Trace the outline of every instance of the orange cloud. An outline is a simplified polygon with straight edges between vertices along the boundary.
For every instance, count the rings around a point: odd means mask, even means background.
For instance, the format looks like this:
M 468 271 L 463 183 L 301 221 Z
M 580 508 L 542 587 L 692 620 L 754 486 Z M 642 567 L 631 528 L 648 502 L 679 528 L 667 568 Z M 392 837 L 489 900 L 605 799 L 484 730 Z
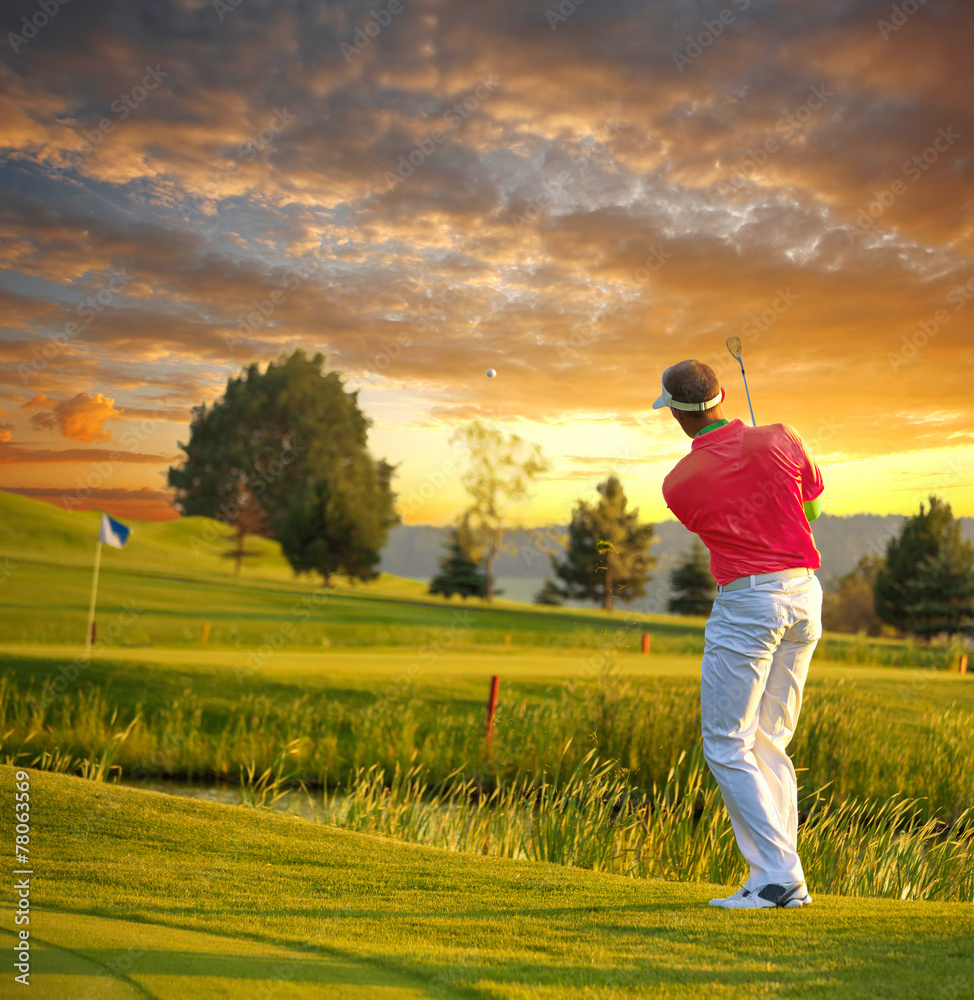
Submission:
M 21 409 L 25 409 L 33 406 L 53 408 L 57 406 L 57 401 L 48 398 L 44 393 L 36 394 L 32 399 L 25 402 L 21 405 Z
M 113 516 L 127 519 L 152 521 L 176 519 L 179 515 L 172 505 L 172 494 L 146 487 L 137 489 L 115 488 L 95 488 L 87 490 L 83 500 L 58 488 L 12 487 L 4 486 L 6 491 L 50 503 L 71 511 L 95 509 L 105 511 Z
M 85 442 L 109 440 L 112 434 L 104 429 L 105 420 L 121 418 L 122 413 L 114 408 L 114 400 L 103 396 L 100 392 L 93 397 L 82 391 L 69 400 L 59 402 L 49 399 L 42 393 L 22 405 L 22 409 L 35 406 L 46 408 L 31 417 L 30 426 L 40 429 L 50 429 L 59 428 L 64 437 Z
M 974 223 L 969 210 L 974 120 L 968 85 L 973 20 L 960 0 L 931 3 L 889 36 L 877 29 L 884 0 L 791 4 L 757 16 L 754 3 L 689 67 L 672 59 L 703 28 L 699 5 L 636 5 L 608 0 L 553 30 L 542 8 L 525 3 L 468 5 L 429 0 L 347 60 L 334 56 L 366 20 L 340 5 L 244 4 L 224 24 L 202 3 L 163 4 L 151 25 L 128 18 L 123 0 L 96 5 L 67 5 L 15 70 L 0 62 L 0 144 L 15 167 L 1 214 L 0 260 L 14 276 L 0 294 L 7 339 L 0 342 L 0 399 L 30 410 L 29 427 L 87 442 L 106 441 L 108 419 L 188 421 L 189 406 L 214 399 L 241 366 L 302 347 L 371 389 L 386 429 L 425 425 L 432 435 L 474 415 L 584 430 L 605 420 L 606 434 L 569 448 L 563 479 L 570 483 L 611 464 L 613 429 L 644 428 L 651 454 L 678 441 L 665 417 L 648 410 L 665 365 L 692 356 L 714 364 L 728 391 L 728 414 L 749 417 L 739 371 L 722 345 L 729 333 L 743 337 L 756 416 L 761 423 L 787 419 L 838 464 L 902 458 L 973 441 Z M 429 137 L 482 73 L 499 79 L 500 88 L 441 143 Z M 66 462 L 86 450 L 14 445 L 0 428 L 0 461 Z M 403 489 L 422 474 L 422 447 L 401 453 Z M 162 67 L 162 85 L 136 94 L 149 62 Z M 385 176 L 406 161 L 416 168 L 391 185 Z M 81 390 L 109 385 L 121 405 Z M 125 273 L 124 287 L 111 290 L 111 269 Z M 165 395 L 168 418 L 151 409 Z M 295 279 L 300 258 L 314 265 Z
M 100 461 L 150 464 L 164 466 L 185 456 L 179 455 L 168 455 L 112 450 L 105 448 L 88 448 L 46 449 L 30 448 L 11 443 L 0 442 L 0 464 L 35 463 L 86 463 Z

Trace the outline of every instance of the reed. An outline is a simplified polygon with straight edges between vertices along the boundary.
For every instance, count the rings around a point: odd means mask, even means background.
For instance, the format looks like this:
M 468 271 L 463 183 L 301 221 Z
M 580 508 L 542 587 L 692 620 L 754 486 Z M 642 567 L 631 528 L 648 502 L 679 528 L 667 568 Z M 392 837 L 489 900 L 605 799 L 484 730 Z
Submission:
M 241 804 L 256 808 L 280 807 L 296 788 L 311 800 L 322 822 L 460 851 L 533 859 L 626 875 L 734 885 L 745 874 L 719 794 L 700 753 L 698 691 L 692 681 L 638 682 L 618 675 L 610 662 L 593 684 L 566 684 L 546 697 L 509 698 L 497 720 L 493 757 L 483 754 L 481 714 L 462 705 L 425 703 L 414 691 L 368 703 L 300 697 L 282 701 L 256 691 L 221 712 L 189 690 L 162 706 L 118 705 L 96 684 L 52 698 L 52 682 L 19 684 L 11 674 L 0 675 L 0 760 L 100 780 L 171 775 L 210 780 L 239 779 Z M 974 770 L 967 765 L 972 714 L 954 706 L 891 729 L 887 707 L 854 685 L 840 683 L 809 690 L 793 752 L 803 779 L 800 845 L 812 891 L 918 899 L 974 901 Z
M 560 770 L 568 754 L 563 752 L 552 774 L 498 784 L 487 795 L 478 795 L 475 782 L 460 771 L 437 783 L 430 780 L 428 770 L 415 761 L 406 769 L 397 764 L 390 778 L 376 765 L 354 771 L 343 789 L 322 793 L 321 822 L 453 850 L 551 862 L 630 876 L 736 885 L 746 877 L 745 863 L 735 848 L 732 828 L 698 743 L 669 770 L 665 783 L 643 794 L 630 784 L 625 770 L 590 751 L 566 774 Z M 914 900 L 974 901 L 974 809 L 968 809 L 951 824 L 922 817 L 918 800 L 894 796 L 883 802 L 841 800 L 818 791 L 802 799 L 804 817 L 798 836 L 810 891 Z
M 274 776 L 287 747 L 287 781 L 316 787 L 356 769 L 374 767 L 389 775 L 417 764 L 426 767 L 429 781 L 440 781 L 461 766 L 483 792 L 545 774 L 555 788 L 571 776 L 590 751 L 619 763 L 635 788 L 663 787 L 684 750 L 694 745 L 700 732 L 698 683 L 689 679 L 638 680 L 617 674 L 610 664 L 593 683 L 567 683 L 542 694 L 519 694 L 513 683 L 498 711 L 492 758 L 484 756 L 482 708 L 462 703 L 429 702 L 410 691 L 395 699 L 377 697 L 363 705 L 360 698 L 276 698 L 254 691 L 229 706 L 215 704 L 188 690 L 164 704 L 117 704 L 95 683 L 54 698 L 51 682 L 18 684 L 13 674 L 0 674 L 0 760 L 94 777 L 122 772 L 127 778 L 177 778 L 182 780 L 233 782 L 252 769 L 254 782 L 269 768 Z M 974 803 L 974 768 L 967 766 L 974 713 L 952 704 L 891 723 L 889 703 L 852 683 L 839 682 L 808 687 L 798 731 L 790 749 L 806 791 L 829 786 L 838 799 L 856 798 L 882 801 L 901 793 L 917 801 L 924 818 L 955 819 Z

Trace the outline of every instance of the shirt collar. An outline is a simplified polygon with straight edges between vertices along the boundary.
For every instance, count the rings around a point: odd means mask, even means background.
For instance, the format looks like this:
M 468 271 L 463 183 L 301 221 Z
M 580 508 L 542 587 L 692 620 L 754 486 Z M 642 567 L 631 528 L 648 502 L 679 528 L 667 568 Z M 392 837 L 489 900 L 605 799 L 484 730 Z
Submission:
M 745 425 L 740 418 L 729 421 L 718 422 L 707 427 L 697 433 L 691 441 L 691 450 L 705 448 L 722 440 L 726 437 L 743 429 Z
M 730 421 L 726 419 L 722 419 L 708 425 L 699 431 L 693 436 L 696 438 L 710 431 L 721 427 L 729 423 Z

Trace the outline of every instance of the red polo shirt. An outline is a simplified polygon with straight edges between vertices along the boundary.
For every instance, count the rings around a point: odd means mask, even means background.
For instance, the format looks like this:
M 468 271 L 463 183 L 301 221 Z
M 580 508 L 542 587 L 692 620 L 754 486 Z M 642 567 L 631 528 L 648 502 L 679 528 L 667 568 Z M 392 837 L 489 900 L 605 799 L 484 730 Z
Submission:
M 699 535 L 711 553 L 711 573 L 721 586 L 739 577 L 798 567 L 820 568 L 821 560 L 802 506 L 825 491 L 822 476 L 799 433 L 790 425 L 782 423 L 752 427 L 737 419 L 692 438 L 691 450 L 664 479 L 662 490 L 666 505 L 687 528 Z

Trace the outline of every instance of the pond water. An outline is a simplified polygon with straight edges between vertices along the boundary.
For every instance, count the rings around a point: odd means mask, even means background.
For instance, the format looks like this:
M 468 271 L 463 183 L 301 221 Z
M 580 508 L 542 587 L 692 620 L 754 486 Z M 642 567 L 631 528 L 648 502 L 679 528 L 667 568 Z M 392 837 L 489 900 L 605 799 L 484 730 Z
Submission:
M 118 784 L 129 787 L 166 794 L 187 797 L 203 801 L 233 805 L 241 805 L 242 798 L 239 786 L 228 784 L 214 784 L 183 782 L 174 780 L 123 778 Z M 288 812 L 314 822 L 316 817 L 305 793 L 297 790 L 287 794 L 274 805 L 274 809 L 283 813 Z M 322 816 L 321 789 L 311 791 L 318 814 L 318 819 Z

